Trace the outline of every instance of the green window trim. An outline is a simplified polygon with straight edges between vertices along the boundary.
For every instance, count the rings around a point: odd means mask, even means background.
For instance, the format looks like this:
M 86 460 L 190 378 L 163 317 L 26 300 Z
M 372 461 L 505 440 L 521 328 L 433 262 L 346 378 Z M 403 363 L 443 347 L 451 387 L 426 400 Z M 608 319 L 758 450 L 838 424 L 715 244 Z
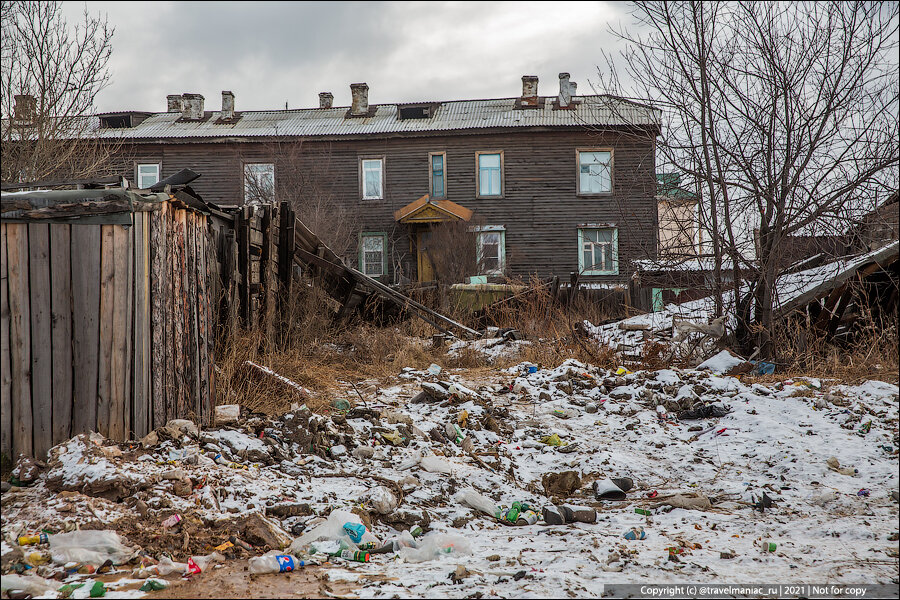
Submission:
M 619 275 L 619 267 L 618 236 L 618 228 L 614 227 L 604 227 L 600 228 L 578 228 L 578 262 L 579 272 L 583 275 Z M 584 255 L 585 247 L 585 232 L 589 231 L 611 231 L 611 268 L 607 270 L 595 269 L 586 268 L 594 265 L 585 265 Z
M 359 234 L 358 255 L 358 261 L 359 271 L 364 274 L 375 279 L 380 279 L 387 276 L 388 257 L 388 241 L 386 232 L 362 232 Z M 365 242 L 366 238 L 380 238 L 382 242 L 381 251 L 382 255 L 381 268 L 381 273 L 377 274 L 367 272 L 367 264 L 365 258 L 366 251 L 365 246 Z
M 476 161 L 476 198 L 493 199 L 503 198 L 505 194 L 504 150 L 490 150 L 488 151 L 476 151 L 475 155 Z
M 429 193 L 431 198 L 446 198 L 447 194 L 446 184 L 447 180 L 446 163 L 446 152 L 431 152 L 429 155 Z

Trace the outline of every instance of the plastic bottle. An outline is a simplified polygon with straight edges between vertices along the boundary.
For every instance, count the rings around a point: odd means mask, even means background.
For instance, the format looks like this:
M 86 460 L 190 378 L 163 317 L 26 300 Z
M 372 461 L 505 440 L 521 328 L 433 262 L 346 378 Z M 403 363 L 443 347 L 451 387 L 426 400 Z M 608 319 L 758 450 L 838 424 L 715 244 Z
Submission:
M 39 534 L 29 535 L 23 535 L 18 538 L 18 544 L 21 546 L 30 545 L 45 544 L 49 542 L 49 538 L 47 533 L 41 532 Z
M 356 562 L 370 562 L 370 553 L 361 551 L 355 551 L 347 549 L 342 551 L 339 555 L 343 559 Z
M 249 558 L 249 572 L 254 574 L 290 572 L 300 567 L 305 566 L 306 563 L 291 555 L 269 554 L 258 557 Z
M 164 529 L 168 529 L 173 527 L 179 523 L 183 518 L 177 513 L 172 515 L 163 521 L 161 525 Z
M 189 572 L 195 573 L 199 573 L 207 569 L 208 566 L 213 563 L 221 563 L 225 561 L 225 557 L 216 551 L 208 555 L 194 556 L 190 557 L 187 564 Z

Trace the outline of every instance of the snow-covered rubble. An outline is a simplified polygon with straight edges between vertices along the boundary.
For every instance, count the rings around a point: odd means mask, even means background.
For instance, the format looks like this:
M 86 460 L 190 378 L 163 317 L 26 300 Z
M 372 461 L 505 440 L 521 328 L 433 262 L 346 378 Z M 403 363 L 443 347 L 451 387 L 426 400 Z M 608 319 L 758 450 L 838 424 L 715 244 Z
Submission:
M 120 445 L 121 456 L 80 437 L 57 448 L 48 469 L 30 486 L 3 496 L 4 557 L 14 550 L 16 534 L 39 529 L 112 528 L 156 558 L 167 550 L 179 562 L 228 540 L 229 534 L 247 537 L 251 520 L 278 540 L 280 532 L 296 538 L 312 530 L 335 508 L 353 512 L 380 542 L 398 540 L 397 553 L 373 554 L 368 564 L 331 559 L 322 566 L 331 582 L 353 582 L 359 597 L 462 597 L 474 594 L 523 597 L 600 596 L 605 582 L 745 582 L 750 581 L 887 583 L 896 579 L 897 502 L 890 495 L 898 486 L 898 386 L 871 381 L 855 385 L 807 378 L 770 384 L 745 381 L 704 370 L 608 371 L 570 360 L 550 370 L 527 364 L 470 377 L 466 370 L 407 370 L 381 386 L 375 401 L 326 417 L 301 409 L 277 419 L 244 415 L 236 426 L 167 439 L 144 451 L 138 444 Z M 558 504 L 597 509 L 596 523 L 510 526 L 458 500 L 470 492 L 499 506 L 523 501 L 537 510 Z M 89 488 L 53 493 L 47 483 L 54 479 L 121 477 L 124 473 L 131 485 L 129 498 L 107 498 Z M 593 481 L 622 477 L 635 481 L 624 501 L 597 501 L 592 490 Z M 430 534 L 438 553 L 401 548 L 402 534 L 417 525 Z M 265 531 L 254 537 L 252 553 L 233 547 L 228 561 L 239 561 L 267 550 Z M 173 514 L 182 515 L 192 539 L 163 529 L 160 522 Z M 549 486 L 557 473 L 574 471 L 575 491 Z M 724 416 L 686 419 L 706 407 L 722 407 Z M 764 554 L 757 545 L 762 539 L 777 542 L 777 552 Z M 438 551 L 454 539 L 471 553 Z M 646 538 L 629 541 L 622 534 L 642 526 Z M 851 474 L 847 476 L 827 464 L 832 456 Z M 176 493 L 176 481 L 189 481 L 187 494 Z M 447 394 L 421 394 L 425 383 Z

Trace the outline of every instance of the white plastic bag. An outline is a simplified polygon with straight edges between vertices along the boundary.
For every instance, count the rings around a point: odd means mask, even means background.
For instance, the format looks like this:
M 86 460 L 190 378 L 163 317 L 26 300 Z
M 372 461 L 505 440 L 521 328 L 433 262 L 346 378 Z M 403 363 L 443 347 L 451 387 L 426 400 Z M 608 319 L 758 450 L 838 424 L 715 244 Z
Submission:
M 344 523 L 362 523 L 358 515 L 344 510 L 333 510 L 326 520 L 318 525 L 295 540 L 290 546 L 291 552 L 295 554 L 300 553 L 305 551 L 309 544 L 320 539 L 338 539 L 345 535 L 343 528 Z
M 122 541 L 117 532 L 109 530 L 79 530 L 74 532 L 53 535 L 49 536 L 49 543 L 53 562 L 59 564 L 74 562 L 99 565 L 110 559 L 114 565 L 120 565 L 126 563 L 137 554 L 137 549 L 126 546 Z
M 50 580 L 37 576 L 25 576 L 14 574 L 0 576 L 0 590 L 4 591 L 11 590 L 21 590 L 33 596 L 43 595 L 48 591 L 57 591 L 63 584 L 54 580 Z
M 397 498 L 393 492 L 384 486 L 378 486 L 365 493 L 376 512 L 382 515 L 387 515 L 393 513 L 397 508 L 399 503 Z
M 471 548 L 466 538 L 458 535 L 438 533 L 434 532 L 427 535 L 417 542 L 418 548 L 406 547 L 400 548 L 399 553 L 401 558 L 410 563 L 418 563 L 432 560 L 446 556 L 471 553 Z
M 471 489 L 466 490 L 462 490 L 454 496 L 454 500 L 459 503 L 481 511 L 492 517 L 498 517 L 499 508 L 497 504 L 489 498 Z
M 423 469 L 429 472 L 436 473 L 451 474 L 452 470 L 450 464 L 437 456 L 433 455 L 421 457 L 420 465 Z

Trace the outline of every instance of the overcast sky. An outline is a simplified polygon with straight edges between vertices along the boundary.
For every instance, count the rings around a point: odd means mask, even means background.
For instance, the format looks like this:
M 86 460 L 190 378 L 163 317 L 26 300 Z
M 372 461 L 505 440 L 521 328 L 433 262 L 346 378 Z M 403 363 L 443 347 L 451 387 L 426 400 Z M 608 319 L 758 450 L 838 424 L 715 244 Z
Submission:
M 164 111 L 166 94 L 191 92 L 204 94 L 207 110 L 219 110 L 222 89 L 235 92 L 237 110 L 294 108 L 317 107 L 319 91 L 332 91 L 335 105 L 350 105 L 350 82 L 368 82 L 370 103 L 510 97 L 521 94 L 521 75 L 539 75 L 539 94 L 554 95 L 558 92 L 558 72 L 568 71 L 579 85 L 578 93 L 590 93 L 590 82 L 595 80 L 601 49 L 610 49 L 613 39 L 607 32 L 608 23 L 629 22 L 628 5 L 614 2 L 405 2 L 391 3 L 173 2 L 122 2 L 68 1 L 63 6 L 70 23 L 80 18 L 82 11 L 106 14 L 115 31 L 111 62 L 112 84 L 96 97 L 97 111 L 135 110 Z

